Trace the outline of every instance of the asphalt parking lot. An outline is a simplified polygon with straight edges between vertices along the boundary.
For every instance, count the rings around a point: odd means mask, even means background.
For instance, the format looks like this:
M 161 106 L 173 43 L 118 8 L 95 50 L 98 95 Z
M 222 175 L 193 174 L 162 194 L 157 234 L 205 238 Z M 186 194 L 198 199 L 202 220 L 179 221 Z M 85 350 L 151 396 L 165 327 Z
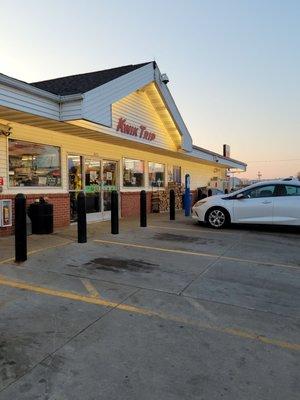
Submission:
M 28 262 L 17 266 L 11 258 L 11 239 L 1 239 L 0 284 L 1 329 L 0 348 L 0 400 L 7 400 L 68 400 L 201 399 L 298 400 L 300 390 L 300 235 L 295 231 L 239 228 L 216 231 L 195 224 L 192 220 L 179 216 L 176 221 L 168 221 L 167 215 L 155 215 L 148 219 L 148 228 L 139 228 L 136 220 L 122 222 L 120 235 L 110 235 L 108 223 L 90 224 L 88 244 L 77 244 L 75 227 L 60 231 L 46 239 L 35 236 L 30 237 Z

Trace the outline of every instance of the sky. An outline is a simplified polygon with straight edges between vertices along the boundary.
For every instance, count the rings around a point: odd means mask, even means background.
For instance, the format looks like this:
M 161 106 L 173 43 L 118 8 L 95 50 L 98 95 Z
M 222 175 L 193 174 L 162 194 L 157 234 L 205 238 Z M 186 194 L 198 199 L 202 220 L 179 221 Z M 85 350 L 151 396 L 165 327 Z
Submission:
M 0 72 L 28 82 L 154 60 L 158 63 L 160 70 L 168 74 L 170 81 L 168 85 L 195 144 L 220 153 L 224 142 L 230 145 L 232 157 L 248 163 L 248 171 L 239 177 L 256 178 L 259 171 L 263 178 L 284 177 L 294 175 L 300 170 L 300 12 L 300 0 L 184 0 L 96 0 L 0 0 L 1 20 L 0 47 Z

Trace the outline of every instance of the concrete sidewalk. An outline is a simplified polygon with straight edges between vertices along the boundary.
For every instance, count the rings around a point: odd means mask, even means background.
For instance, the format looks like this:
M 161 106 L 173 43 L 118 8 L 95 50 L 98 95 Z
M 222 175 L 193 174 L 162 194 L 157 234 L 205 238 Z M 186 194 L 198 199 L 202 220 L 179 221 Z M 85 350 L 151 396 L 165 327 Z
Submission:
M 50 235 L 29 235 L 27 244 L 28 250 L 28 255 L 48 249 L 66 245 L 73 242 L 77 242 L 77 224 L 74 223 L 65 228 L 56 229 L 54 233 Z M 14 260 L 14 236 L 0 238 L 0 264 L 3 263 Z M 99 238 L 103 234 L 110 234 L 110 221 L 102 221 L 88 223 L 87 228 L 88 240 L 92 240 L 97 237 Z M 139 218 L 127 218 L 119 220 L 120 233 L 134 229 L 139 227 Z M 163 214 L 149 214 L 147 217 L 148 225 L 163 223 L 168 223 L 169 219 L 169 215 L 168 212 Z M 185 218 L 182 212 L 177 212 L 177 221 L 172 221 L 172 225 L 177 226 L 177 225 L 190 227 L 192 220 L 189 218 Z

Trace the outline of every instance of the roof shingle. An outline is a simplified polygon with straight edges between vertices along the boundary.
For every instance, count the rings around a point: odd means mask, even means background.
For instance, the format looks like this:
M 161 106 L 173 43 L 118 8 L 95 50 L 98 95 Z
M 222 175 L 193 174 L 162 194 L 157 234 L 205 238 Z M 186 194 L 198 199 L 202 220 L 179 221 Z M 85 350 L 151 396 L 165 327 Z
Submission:
M 84 93 L 95 88 L 126 74 L 142 67 L 152 62 L 149 62 L 142 63 L 133 65 L 129 65 L 93 72 L 81 74 L 58 78 L 54 79 L 31 83 L 32 85 L 41 89 L 57 95 L 68 95 L 80 93 Z

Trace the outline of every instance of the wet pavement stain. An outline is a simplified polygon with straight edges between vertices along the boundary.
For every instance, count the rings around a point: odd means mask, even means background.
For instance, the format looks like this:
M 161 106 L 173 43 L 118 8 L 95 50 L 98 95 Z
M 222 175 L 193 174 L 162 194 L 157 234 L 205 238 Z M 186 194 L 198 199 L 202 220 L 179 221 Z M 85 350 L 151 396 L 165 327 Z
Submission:
M 136 272 L 151 273 L 159 265 L 151 263 L 138 259 L 124 259 L 107 257 L 101 257 L 97 258 L 91 260 L 83 265 L 83 266 L 93 270 L 103 270 L 118 273 L 129 271 L 130 272 Z M 68 266 L 77 267 L 74 265 L 70 265 Z
M 183 242 L 188 243 L 195 243 L 205 245 L 213 243 L 216 243 L 217 241 L 216 239 L 202 238 L 183 235 L 168 233 L 156 233 L 153 238 L 156 240 L 163 241 L 169 241 L 181 243 Z

